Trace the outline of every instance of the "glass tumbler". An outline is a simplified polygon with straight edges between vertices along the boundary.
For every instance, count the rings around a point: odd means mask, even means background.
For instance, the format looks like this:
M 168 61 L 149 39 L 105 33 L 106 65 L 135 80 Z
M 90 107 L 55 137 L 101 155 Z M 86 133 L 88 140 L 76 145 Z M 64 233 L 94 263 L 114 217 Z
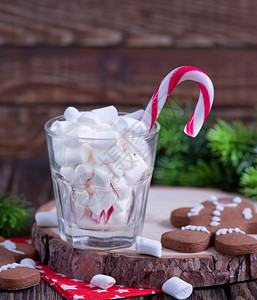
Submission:
M 149 133 L 142 133 L 132 136 L 121 136 L 113 138 L 81 137 L 72 134 L 72 130 L 64 134 L 56 134 L 51 129 L 52 123 L 66 121 L 62 115 L 48 121 L 45 126 L 52 180 L 56 205 L 60 238 L 77 248 L 82 249 L 106 250 L 131 246 L 134 242 L 137 235 L 141 234 L 143 227 L 148 195 L 155 159 L 158 136 L 160 125 L 156 122 Z

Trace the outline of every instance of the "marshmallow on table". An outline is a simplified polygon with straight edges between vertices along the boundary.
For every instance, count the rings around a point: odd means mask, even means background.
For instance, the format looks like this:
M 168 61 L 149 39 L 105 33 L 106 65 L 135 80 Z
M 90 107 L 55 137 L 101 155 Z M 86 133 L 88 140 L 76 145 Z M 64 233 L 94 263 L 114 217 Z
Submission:
M 67 108 L 64 113 L 64 118 L 68 121 L 75 121 L 79 118 L 80 114 L 80 112 L 74 107 L 71 106 Z
M 93 285 L 103 289 L 107 289 L 113 286 L 116 282 L 116 281 L 113 277 L 106 275 L 101 274 L 97 274 L 91 279 L 90 283 Z
M 118 112 L 116 108 L 112 105 L 110 106 L 109 106 L 92 110 L 91 112 L 97 115 L 99 118 L 103 123 L 107 123 L 111 125 L 117 120 L 118 116 Z
M 88 145 L 83 144 L 82 145 L 74 147 L 67 148 L 65 152 L 65 164 L 69 166 L 71 165 L 72 166 L 76 164 L 85 163 L 88 161 L 89 155 L 89 150 L 87 146 Z
M 101 121 L 97 115 L 91 112 L 82 112 L 77 120 L 78 124 L 81 125 L 89 126 L 90 128 L 94 128 L 98 126 L 101 122 Z
M 20 265 L 23 265 L 21 266 L 31 268 L 35 269 L 36 268 L 36 264 L 34 260 L 29 258 L 25 258 L 20 261 Z
M 46 212 L 47 211 L 43 211 L 35 214 L 35 219 L 38 226 L 43 227 L 54 227 L 58 226 L 57 214 L 56 211 L 52 211 Z
M 192 285 L 184 281 L 177 277 L 172 277 L 163 284 L 162 289 L 164 292 L 177 299 L 182 300 L 188 298 L 192 293 L 193 289 Z
M 155 240 L 145 238 L 141 237 L 138 236 L 136 239 L 136 253 L 141 254 L 145 254 L 158 257 L 161 257 L 162 253 L 162 247 L 160 242 Z

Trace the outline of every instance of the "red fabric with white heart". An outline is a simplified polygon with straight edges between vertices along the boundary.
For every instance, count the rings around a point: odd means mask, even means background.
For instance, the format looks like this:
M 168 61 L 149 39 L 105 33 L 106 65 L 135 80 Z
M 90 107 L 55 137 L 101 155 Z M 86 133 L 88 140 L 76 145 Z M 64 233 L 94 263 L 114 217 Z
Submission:
M 117 299 L 136 296 L 140 296 L 154 294 L 163 292 L 159 289 L 130 288 L 123 286 L 119 285 L 115 285 L 107 290 L 105 290 L 95 287 L 88 282 L 78 280 L 68 276 L 60 274 L 48 268 L 48 266 L 37 263 L 37 267 L 41 273 L 42 278 L 52 286 L 56 290 L 66 299 L 70 299 L 74 300 L 79 299 L 88 299 L 86 300 L 95 299 Z M 12 238 L 11 240 L 14 242 L 24 243 L 31 244 L 31 238 Z

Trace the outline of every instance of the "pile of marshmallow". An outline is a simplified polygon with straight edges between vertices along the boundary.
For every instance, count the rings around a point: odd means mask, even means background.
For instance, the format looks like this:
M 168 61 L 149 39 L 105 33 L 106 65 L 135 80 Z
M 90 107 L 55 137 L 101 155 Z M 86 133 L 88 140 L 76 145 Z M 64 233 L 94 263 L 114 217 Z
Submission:
M 140 120 L 143 110 L 122 116 L 118 116 L 118 112 L 114 105 L 102 108 L 96 109 L 89 111 L 79 111 L 73 107 L 69 107 L 65 110 L 63 120 L 57 120 L 53 122 L 50 128 L 52 139 L 52 147 L 56 166 L 63 180 L 72 187 L 75 192 L 75 199 L 77 224 L 81 227 L 87 227 L 92 221 L 97 224 L 102 223 L 106 224 L 112 215 L 112 221 L 125 224 L 128 218 L 128 213 L 132 203 L 132 190 L 138 183 L 147 169 L 151 165 L 148 145 L 143 136 L 148 133 L 145 125 Z

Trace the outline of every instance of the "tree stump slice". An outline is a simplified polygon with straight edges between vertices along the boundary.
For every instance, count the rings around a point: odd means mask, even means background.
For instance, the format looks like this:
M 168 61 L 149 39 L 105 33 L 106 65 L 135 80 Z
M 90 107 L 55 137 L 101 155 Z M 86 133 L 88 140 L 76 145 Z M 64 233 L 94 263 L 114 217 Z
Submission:
M 75 249 L 69 244 L 60 239 L 57 228 L 43 228 L 34 224 L 32 230 L 33 243 L 38 253 L 40 262 L 47 265 L 52 269 L 58 272 L 81 280 L 90 281 L 93 276 L 100 273 L 112 276 L 116 279 L 117 284 L 138 288 L 161 288 L 162 284 L 168 279 L 173 276 L 177 276 L 193 285 L 195 287 L 203 287 L 244 281 L 252 279 L 257 279 L 257 253 L 244 255 L 235 256 L 223 255 L 217 252 L 211 247 L 205 251 L 198 253 L 182 253 L 166 249 L 163 249 L 163 253 L 161 258 L 136 254 L 134 244 L 133 247 L 109 251 L 99 251 Z M 185 188 L 157 187 L 151 187 L 149 195 L 144 228 L 141 236 L 157 240 L 160 240 L 161 234 L 169 230 L 175 229 L 169 221 L 171 211 L 179 207 L 187 207 L 194 206 L 205 200 L 210 194 L 214 194 L 218 196 L 237 196 L 234 194 L 226 193 L 219 190 L 211 189 Z M 54 207 L 54 201 L 41 207 L 40 210 L 49 210 Z M 256 238 L 257 236 L 251 235 Z

